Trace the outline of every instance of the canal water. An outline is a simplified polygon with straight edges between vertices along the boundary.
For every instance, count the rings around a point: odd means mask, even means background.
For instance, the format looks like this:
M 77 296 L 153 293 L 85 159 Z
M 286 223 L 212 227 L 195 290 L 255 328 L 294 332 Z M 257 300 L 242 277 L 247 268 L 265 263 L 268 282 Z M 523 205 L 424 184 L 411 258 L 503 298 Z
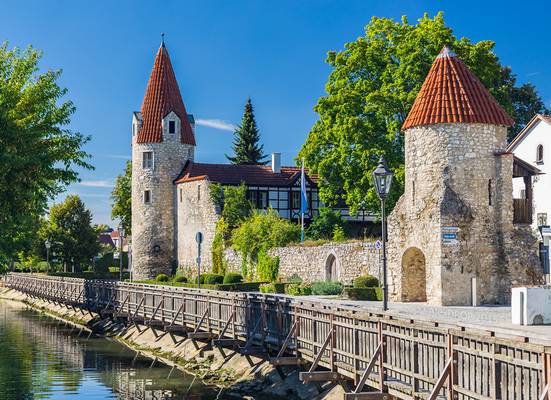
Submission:
M 204 385 L 192 376 L 160 363 L 152 363 L 151 359 L 141 355 L 114 341 L 104 338 L 78 336 L 78 330 L 17 303 L 0 300 L 0 400 L 24 399 L 75 399 L 80 400 L 95 399 L 170 399 L 209 400 L 217 398 L 217 390 Z

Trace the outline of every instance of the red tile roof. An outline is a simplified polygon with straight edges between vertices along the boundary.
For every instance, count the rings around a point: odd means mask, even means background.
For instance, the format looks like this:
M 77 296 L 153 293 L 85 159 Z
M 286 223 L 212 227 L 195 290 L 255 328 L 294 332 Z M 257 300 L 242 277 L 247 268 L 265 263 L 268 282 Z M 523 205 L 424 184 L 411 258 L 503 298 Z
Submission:
M 195 145 L 195 139 L 180 92 L 167 50 L 163 43 L 159 49 L 156 56 L 142 105 L 141 111 L 143 120 L 142 126 L 138 134 L 137 141 L 139 143 L 162 142 L 162 120 L 168 113 L 172 111 L 180 118 L 181 124 L 181 141 L 186 144 Z
M 294 183 L 296 179 L 300 177 L 300 167 L 281 167 L 281 172 L 277 173 L 272 172 L 271 166 L 259 165 L 210 164 L 188 162 L 184 168 L 179 178 L 176 179 L 175 183 L 183 183 L 207 178 L 212 182 L 230 185 L 238 185 L 243 182 L 248 185 L 269 186 L 289 186 Z M 317 184 L 317 175 L 311 175 L 307 177 L 313 184 Z
M 436 58 L 408 115 L 402 127 L 403 132 L 409 128 L 422 125 L 428 125 L 442 123 L 479 123 L 508 126 L 512 126 L 514 122 L 479 80 L 452 51 L 445 47 Z

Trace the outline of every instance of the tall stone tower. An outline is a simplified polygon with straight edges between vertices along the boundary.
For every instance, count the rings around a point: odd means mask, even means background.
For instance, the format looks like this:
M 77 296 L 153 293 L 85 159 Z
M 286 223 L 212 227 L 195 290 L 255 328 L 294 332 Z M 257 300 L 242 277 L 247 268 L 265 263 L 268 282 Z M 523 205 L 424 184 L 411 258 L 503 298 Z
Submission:
M 513 256 L 508 251 L 514 238 L 512 188 L 513 155 L 507 152 L 507 128 L 513 124 L 512 120 L 473 73 L 446 46 L 437 57 L 402 128 L 405 138 L 405 191 L 389 218 L 389 238 L 390 294 L 397 301 L 427 301 L 434 304 L 449 305 L 464 305 L 506 302 L 510 292 L 511 282 L 524 272 L 513 271 L 510 264 Z
M 157 53 L 140 112 L 133 112 L 132 129 L 132 235 L 133 269 L 135 279 L 146 279 L 153 278 L 160 273 L 170 273 L 176 258 L 176 190 L 173 181 L 178 176 L 187 160 L 193 160 L 195 143 L 194 131 L 185 108 L 167 50 L 163 41 Z

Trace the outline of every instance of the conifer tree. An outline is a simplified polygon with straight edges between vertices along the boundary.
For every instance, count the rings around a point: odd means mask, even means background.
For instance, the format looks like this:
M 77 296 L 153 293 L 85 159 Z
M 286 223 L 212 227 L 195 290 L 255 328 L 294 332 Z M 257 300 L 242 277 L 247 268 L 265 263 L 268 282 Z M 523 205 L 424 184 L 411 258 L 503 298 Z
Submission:
M 249 165 L 262 164 L 266 164 L 265 155 L 263 151 L 263 145 L 259 144 L 260 136 L 255 120 L 253 106 L 250 98 L 248 98 L 241 124 L 235 129 L 233 147 L 234 157 L 226 155 L 226 157 L 234 164 Z

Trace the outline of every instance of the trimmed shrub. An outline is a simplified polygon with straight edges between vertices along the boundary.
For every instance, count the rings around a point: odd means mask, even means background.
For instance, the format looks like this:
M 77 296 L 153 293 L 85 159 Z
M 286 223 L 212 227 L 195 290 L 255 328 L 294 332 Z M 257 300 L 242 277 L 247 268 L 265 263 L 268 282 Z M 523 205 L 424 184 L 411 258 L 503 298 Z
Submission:
M 312 289 L 310 285 L 300 283 L 302 284 L 289 284 L 286 288 L 286 293 L 290 295 L 297 296 L 304 296 L 311 295 L 312 293 Z
M 239 283 L 243 282 L 243 278 L 241 274 L 237 273 L 229 272 L 223 277 L 223 284 L 228 284 Z
M 353 287 L 356 288 L 365 288 L 378 287 L 379 283 L 378 279 L 373 276 L 369 275 L 364 275 L 366 276 L 360 276 L 354 279 L 353 283 Z
M 267 284 L 262 284 L 260 287 L 260 291 L 263 293 L 271 293 L 284 294 L 286 291 L 286 286 L 289 284 L 285 283 L 269 283 Z
M 224 276 L 216 274 L 205 274 L 204 283 L 209 285 L 222 284 L 224 280 Z
M 242 283 L 219 284 L 215 286 L 215 290 L 230 291 L 256 292 L 260 291 L 260 286 L 264 282 L 240 282 Z
M 168 275 L 164 274 L 158 274 L 155 279 L 158 282 L 168 282 L 170 279 Z
M 340 295 L 343 289 L 343 285 L 339 282 L 333 281 L 319 281 L 321 282 L 316 282 L 312 284 L 312 294 L 317 295 Z
M 382 301 L 382 289 L 378 287 L 356 288 L 358 287 L 347 287 L 344 291 L 345 297 L 352 300 L 373 301 Z
M 177 276 L 174 278 L 174 282 L 179 283 L 186 283 L 188 282 L 188 278 L 184 276 Z

